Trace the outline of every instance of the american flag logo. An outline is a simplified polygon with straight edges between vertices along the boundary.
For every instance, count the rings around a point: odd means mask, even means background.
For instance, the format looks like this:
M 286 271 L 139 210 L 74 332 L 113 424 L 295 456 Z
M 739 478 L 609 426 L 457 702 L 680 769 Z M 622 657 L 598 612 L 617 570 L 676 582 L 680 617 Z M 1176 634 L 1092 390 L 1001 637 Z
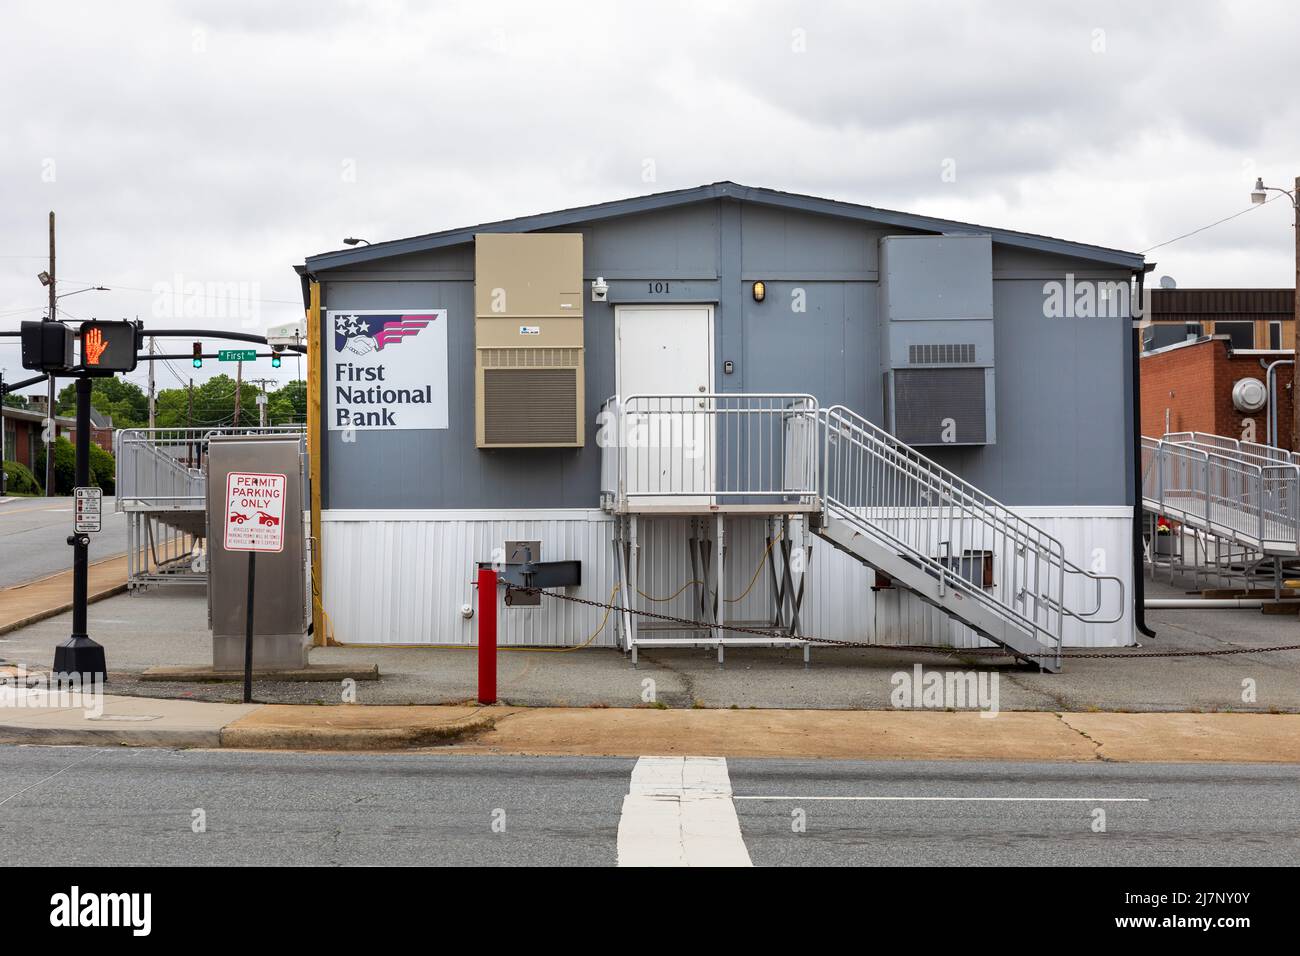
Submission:
M 413 314 L 396 317 L 389 315 L 370 315 L 359 313 L 335 316 L 335 351 L 341 351 L 357 340 L 369 340 L 375 351 L 382 350 L 387 346 L 398 344 L 406 338 L 415 336 L 437 318 L 432 314 Z M 354 345 L 352 351 L 359 351 Z

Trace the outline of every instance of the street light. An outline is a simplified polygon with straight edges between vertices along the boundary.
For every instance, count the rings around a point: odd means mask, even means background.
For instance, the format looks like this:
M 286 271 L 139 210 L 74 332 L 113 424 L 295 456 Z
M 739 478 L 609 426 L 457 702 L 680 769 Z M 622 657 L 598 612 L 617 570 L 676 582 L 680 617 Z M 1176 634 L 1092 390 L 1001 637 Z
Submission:
M 347 237 L 343 239 L 344 244 L 350 246 L 355 246 L 361 243 L 369 245 L 372 243 L 368 240 L 352 237 Z
M 102 286 L 93 286 L 71 292 L 58 294 L 55 298 L 58 299 L 69 296 L 78 294 L 89 291 L 112 291 L 107 288 Z
M 1267 192 L 1272 191 L 1282 193 L 1290 199 L 1295 213 L 1296 265 L 1295 287 L 1293 291 L 1294 301 L 1294 337 L 1293 348 L 1295 356 L 1300 357 L 1300 177 L 1296 178 L 1294 190 L 1290 190 L 1264 185 L 1262 177 L 1258 177 L 1250 196 L 1253 204 L 1261 204 L 1267 201 Z M 1295 387 L 1297 376 L 1293 375 L 1293 415 L 1291 445 L 1291 450 L 1300 450 L 1300 398 Z

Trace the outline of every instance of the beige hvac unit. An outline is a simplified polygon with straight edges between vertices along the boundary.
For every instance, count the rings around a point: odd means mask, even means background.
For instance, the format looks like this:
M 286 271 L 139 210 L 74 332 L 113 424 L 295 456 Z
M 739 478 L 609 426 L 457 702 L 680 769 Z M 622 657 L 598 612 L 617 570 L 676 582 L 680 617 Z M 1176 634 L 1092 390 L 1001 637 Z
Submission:
M 475 237 L 476 385 L 476 445 L 481 448 L 578 447 L 584 445 L 584 357 L 581 234 L 480 234 Z

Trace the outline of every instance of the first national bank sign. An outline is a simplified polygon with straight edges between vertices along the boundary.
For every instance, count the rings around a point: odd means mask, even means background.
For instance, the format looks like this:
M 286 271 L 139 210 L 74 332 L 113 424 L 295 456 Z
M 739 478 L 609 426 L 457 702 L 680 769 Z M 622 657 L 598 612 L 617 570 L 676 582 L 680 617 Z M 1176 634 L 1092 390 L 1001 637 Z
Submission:
M 328 428 L 334 430 L 448 429 L 448 343 L 446 310 L 404 311 L 327 311 L 327 325 L 333 332 L 325 363 Z

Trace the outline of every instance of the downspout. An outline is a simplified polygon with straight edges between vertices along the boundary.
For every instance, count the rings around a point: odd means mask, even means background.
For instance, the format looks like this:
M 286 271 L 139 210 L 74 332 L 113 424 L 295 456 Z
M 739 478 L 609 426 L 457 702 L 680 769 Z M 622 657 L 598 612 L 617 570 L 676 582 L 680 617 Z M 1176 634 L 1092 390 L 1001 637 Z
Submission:
M 1266 365 L 1266 373 L 1268 420 L 1267 436 L 1268 444 L 1275 448 L 1279 447 L 1278 442 L 1278 431 L 1277 413 L 1279 406 L 1277 391 L 1276 367 L 1280 365 L 1294 365 L 1294 360 L 1277 360 Z M 1264 364 L 1262 358 L 1260 364 Z
M 1157 635 L 1145 622 L 1144 556 L 1142 530 L 1144 515 L 1142 500 L 1141 392 L 1140 379 L 1140 359 L 1142 340 L 1142 330 L 1134 324 L 1131 333 L 1132 422 L 1133 502 L 1132 533 L 1133 586 L 1133 608 L 1135 628 L 1144 636 L 1153 638 Z M 1145 272 L 1155 268 L 1155 263 L 1148 263 L 1144 270 L 1135 273 L 1139 309 L 1145 309 L 1144 286 Z

